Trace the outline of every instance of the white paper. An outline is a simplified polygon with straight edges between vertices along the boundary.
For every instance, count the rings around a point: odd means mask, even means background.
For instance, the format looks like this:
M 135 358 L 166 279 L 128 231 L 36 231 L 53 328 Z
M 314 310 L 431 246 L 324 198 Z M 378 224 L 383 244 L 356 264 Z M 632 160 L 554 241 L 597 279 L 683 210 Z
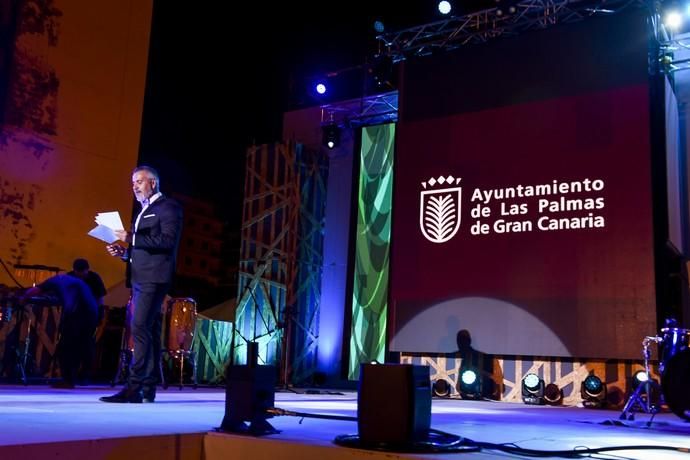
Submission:
M 113 229 L 104 225 L 99 225 L 94 228 L 88 232 L 88 235 L 110 244 L 111 244 L 118 240 L 114 233 Z
M 96 216 L 95 221 L 98 225 L 87 233 L 88 235 L 110 244 L 114 243 L 118 239 L 114 232 L 117 230 L 124 230 L 124 228 L 119 212 L 115 211 L 99 213 Z
M 124 227 L 118 211 L 114 211 L 110 212 L 98 213 L 95 220 L 96 223 L 104 226 L 114 230 L 124 230 Z

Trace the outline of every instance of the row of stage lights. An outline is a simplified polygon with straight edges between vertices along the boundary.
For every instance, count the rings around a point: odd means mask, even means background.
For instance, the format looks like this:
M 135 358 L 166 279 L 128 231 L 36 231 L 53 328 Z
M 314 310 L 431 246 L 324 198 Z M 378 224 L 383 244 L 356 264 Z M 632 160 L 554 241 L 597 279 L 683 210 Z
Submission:
M 563 401 L 563 391 L 554 383 L 545 384 L 544 380 L 535 373 L 528 373 L 523 378 L 521 384 L 521 395 L 524 403 L 530 405 L 560 405 Z M 583 406 L 587 408 L 602 408 L 608 404 L 608 393 L 606 384 L 592 372 L 581 382 L 580 391 Z M 465 368 L 460 370 L 460 376 L 457 389 L 462 399 L 481 400 L 486 398 L 487 394 L 483 387 L 479 372 L 472 368 Z M 452 395 L 452 385 L 447 379 L 439 379 L 433 382 L 432 389 L 433 397 L 448 398 Z M 631 377 L 631 387 L 633 391 L 640 385 L 648 381 L 648 375 L 643 371 L 638 371 Z

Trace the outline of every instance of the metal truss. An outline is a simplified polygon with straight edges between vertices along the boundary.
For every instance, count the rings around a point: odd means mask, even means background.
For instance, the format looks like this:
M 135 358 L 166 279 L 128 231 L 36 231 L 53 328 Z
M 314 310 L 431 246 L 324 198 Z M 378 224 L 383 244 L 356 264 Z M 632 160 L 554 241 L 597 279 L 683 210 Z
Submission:
M 342 127 L 347 125 L 352 127 L 387 123 L 397 121 L 398 111 L 398 91 L 392 91 L 386 93 L 371 95 L 360 98 L 321 106 L 321 125 L 334 124 Z
M 529 30 L 547 28 L 557 24 L 577 22 L 592 16 L 614 14 L 628 7 L 647 8 L 654 41 L 658 45 L 650 50 L 650 73 L 657 69 L 668 72 L 690 68 L 690 59 L 673 60 L 673 51 L 682 48 L 690 53 L 690 37 L 685 40 L 671 39 L 661 22 L 660 0 L 519 0 L 508 3 L 516 8 L 512 14 L 506 14 L 504 5 L 501 10 L 497 7 L 380 35 L 376 38 L 384 48 L 380 53 L 391 58 L 395 63 L 411 57 L 428 55 L 438 51 L 452 50 L 462 46 L 484 43 L 496 38 L 514 36 Z M 321 106 L 321 125 L 334 124 L 340 126 L 362 126 L 397 121 L 398 97 L 397 91 L 385 93 Z
M 642 6 L 644 2 L 640 0 L 526 0 L 509 3 L 516 8 L 512 14 L 505 13 L 505 7 L 488 9 L 462 16 L 453 17 L 443 20 L 377 36 L 377 38 L 385 48 L 384 53 L 392 57 L 395 63 L 413 56 L 424 56 L 439 50 L 449 50 L 465 45 L 483 43 L 498 37 L 513 36 L 531 29 L 543 29 L 559 23 L 569 23 L 578 21 L 597 14 L 612 14 L 630 5 Z

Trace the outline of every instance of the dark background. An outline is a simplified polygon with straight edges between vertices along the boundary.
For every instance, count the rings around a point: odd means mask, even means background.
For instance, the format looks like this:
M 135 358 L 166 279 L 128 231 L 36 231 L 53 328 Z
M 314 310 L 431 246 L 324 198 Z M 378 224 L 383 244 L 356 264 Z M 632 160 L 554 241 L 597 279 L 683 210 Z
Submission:
M 282 115 L 285 110 L 322 103 L 309 94 L 310 82 L 330 72 L 361 66 L 376 54 L 379 46 L 373 26 L 376 19 L 384 22 L 387 32 L 440 19 L 435 2 L 416 0 L 405 2 L 383 0 L 325 3 L 312 1 L 245 5 L 242 9 L 229 2 L 214 4 L 193 4 L 176 0 L 155 0 L 147 84 L 139 161 L 149 163 L 160 170 L 164 191 L 175 191 L 214 202 L 219 205 L 221 214 L 231 226 L 239 228 L 241 217 L 240 207 L 243 193 L 244 153 L 249 145 L 281 141 Z M 336 94 L 355 98 L 361 87 L 355 70 L 341 72 L 350 89 L 339 88 Z M 493 0 L 461 1 L 464 10 L 455 10 L 460 14 L 496 5 Z

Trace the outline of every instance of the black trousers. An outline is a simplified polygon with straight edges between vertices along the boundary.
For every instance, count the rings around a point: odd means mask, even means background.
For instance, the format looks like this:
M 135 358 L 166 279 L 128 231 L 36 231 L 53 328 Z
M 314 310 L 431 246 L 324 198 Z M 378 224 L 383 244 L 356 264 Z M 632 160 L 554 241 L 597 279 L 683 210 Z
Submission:
M 169 289 L 169 284 L 151 283 L 132 283 L 134 307 L 131 326 L 134 345 L 133 358 L 131 364 L 128 384 L 129 388 L 134 390 L 155 388 L 158 379 L 161 345 L 161 306 Z

